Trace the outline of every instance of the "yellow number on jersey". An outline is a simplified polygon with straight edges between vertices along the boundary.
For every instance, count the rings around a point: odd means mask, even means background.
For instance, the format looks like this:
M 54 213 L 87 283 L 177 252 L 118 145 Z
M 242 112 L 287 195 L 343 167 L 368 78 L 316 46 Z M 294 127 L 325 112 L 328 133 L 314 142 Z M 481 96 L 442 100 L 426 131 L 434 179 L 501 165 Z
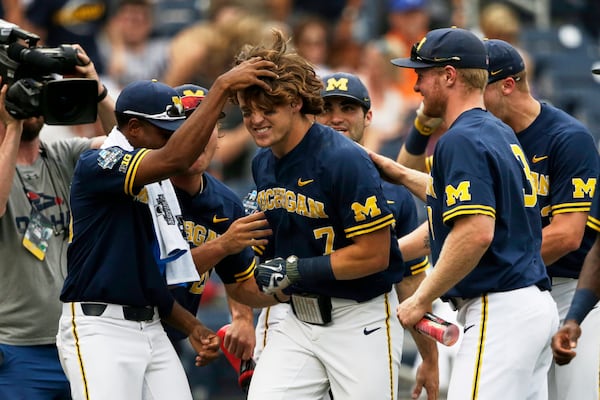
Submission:
M 537 194 L 536 181 L 532 174 L 525 155 L 521 147 L 515 144 L 511 144 L 511 148 L 515 156 L 521 163 L 526 177 L 529 183 L 530 187 L 529 193 L 526 188 L 523 188 L 524 196 L 524 202 L 526 207 L 534 207 L 537 203 Z
M 335 237 L 334 231 L 332 226 L 327 226 L 319 228 L 313 230 L 313 232 L 315 239 L 320 239 L 324 237 L 325 239 L 325 249 L 323 255 L 327 255 L 333 253 L 334 235 Z

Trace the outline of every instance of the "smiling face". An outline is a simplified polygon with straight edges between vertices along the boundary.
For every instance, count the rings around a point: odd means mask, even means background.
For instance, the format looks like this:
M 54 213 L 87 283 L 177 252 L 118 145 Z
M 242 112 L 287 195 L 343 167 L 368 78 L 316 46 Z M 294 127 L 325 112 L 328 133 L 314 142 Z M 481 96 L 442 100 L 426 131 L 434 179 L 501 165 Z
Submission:
M 442 84 L 446 70 L 442 67 L 435 67 L 433 68 L 424 68 L 415 70 L 418 76 L 417 81 L 414 87 L 414 90 L 423 96 L 423 104 L 424 106 L 423 113 L 431 117 L 443 117 L 446 109 L 447 98 L 447 94 Z
M 324 97 L 325 103 L 323 113 L 317 116 L 317 121 L 322 124 L 329 126 L 343 134 L 355 142 L 361 143 L 364 133 L 365 128 L 369 126 L 371 122 L 372 114 L 371 110 L 365 112 L 363 107 L 357 102 L 346 97 L 336 96 L 328 96 Z
M 270 147 L 275 155 L 280 157 L 292 150 L 301 139 L 298 133 L 304 133 L 294 129 L 294 125 L 301 106 L 300 99 L 298 103 L 276 104 L 271 104 L 267 102 L 260 103 L 253 101 L 248 101 L 239 95 L 238 100 L 243 119 L 244 125 L 253 138 L 257 146 L 265 148 Z

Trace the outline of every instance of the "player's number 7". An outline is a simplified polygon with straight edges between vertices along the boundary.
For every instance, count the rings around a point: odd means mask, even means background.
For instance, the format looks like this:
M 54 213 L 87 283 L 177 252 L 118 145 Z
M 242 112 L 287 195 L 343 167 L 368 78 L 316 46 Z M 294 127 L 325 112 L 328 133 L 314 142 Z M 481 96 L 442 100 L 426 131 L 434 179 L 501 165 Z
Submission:
M 325 237 L 325 250 L 323 255 L 327 255 L 333 253 L 334 236 L 334 232 L 333 227 L 329 226 L 318 228 L 313 230 L 313 232 L 315 239 L 320 239 Z

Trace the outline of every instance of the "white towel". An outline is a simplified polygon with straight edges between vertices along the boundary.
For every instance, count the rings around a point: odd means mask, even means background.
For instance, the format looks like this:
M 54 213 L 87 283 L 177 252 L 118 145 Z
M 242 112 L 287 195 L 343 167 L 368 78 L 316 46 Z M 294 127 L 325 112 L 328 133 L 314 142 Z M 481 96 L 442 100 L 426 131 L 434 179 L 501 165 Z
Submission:
M 169 179 L 157 182 L 145 186 L 148 196 L 148 204 L 152 219 L 159 250 L 157 260 L 158 264 L 166 264 L 166 276 L 167 284 L 172 285 L 188 282 L 198 281 L 200 278 L 193 261 L 189 246 L 184 236 L 182 224 L 181 210 L 173 187 Z M 122 133 L 115 127 L 110 133 L 101 148 L 105 148 L 117 146 L 127 151 L 132 151 L 133 147 Z

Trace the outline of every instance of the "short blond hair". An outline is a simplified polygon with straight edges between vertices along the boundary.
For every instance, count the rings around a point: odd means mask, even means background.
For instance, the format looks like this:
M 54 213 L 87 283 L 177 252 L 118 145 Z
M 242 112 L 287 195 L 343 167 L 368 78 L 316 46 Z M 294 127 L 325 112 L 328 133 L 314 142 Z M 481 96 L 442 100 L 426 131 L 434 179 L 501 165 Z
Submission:
M 475 89 L 483 91 L 484 90 L 488 80 L 488 71 L 484 69 L 461 68 L 457 69 L 457 73 L 461 78 L 467 88 Z

